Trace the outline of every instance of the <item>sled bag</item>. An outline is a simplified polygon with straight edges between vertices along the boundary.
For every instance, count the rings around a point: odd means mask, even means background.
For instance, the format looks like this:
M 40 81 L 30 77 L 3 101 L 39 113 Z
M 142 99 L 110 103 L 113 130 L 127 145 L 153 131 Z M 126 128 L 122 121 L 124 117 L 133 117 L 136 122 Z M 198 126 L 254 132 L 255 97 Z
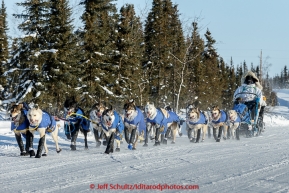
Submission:
M 250 114 L 248 110 L 248 108 L 245 104 L 241 103 L 237 104 L 234 104 L 233 110 L 235 110 L 238 114 L 240 117 L 242 122 L 250 122 Z

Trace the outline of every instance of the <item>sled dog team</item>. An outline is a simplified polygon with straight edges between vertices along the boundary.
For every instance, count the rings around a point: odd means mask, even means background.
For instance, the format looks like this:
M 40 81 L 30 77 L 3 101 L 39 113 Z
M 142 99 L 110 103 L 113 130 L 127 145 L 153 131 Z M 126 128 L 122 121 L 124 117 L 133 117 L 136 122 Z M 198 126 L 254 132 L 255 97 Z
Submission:
M 127 148 L 131 150 L 136 150 L 138 141 L 144 142 L 144 147 L 148 146 L 149 138 L 154 141 L 154 146 L 168 143 L 168 138 L 171 138 L 171 143 L 175 145 L 177 132 L 181 137 L 181 121 L 176 113 L 175 113 L 168 107 L 164 109 L 155 107 L 154 103 L 148 102 L 144 108 L 144 113 L 136 106 L 134 101 L 130 100 L 125 103 L 123 107 L 123 114 L 122 116 L 111 107 L 107 108 L 101 103 L 97 103 L 92 106 L 89 112 L 89 117 L 86 117 L 84 112 L 78 105 L 74 98 L 68 98 L 64 104 L 64 118 L 59 118 L 65 121 L 64 128 L 67 138 L 71 140 L 70 147 L 72 151 L 76 151 L 76 141 L 80 130 L 84 134 L 85 148 L 88 149 L 87 138 L 87 134 L 91 123 L 97 148 L 102 144 L 107 147 L 104 153 L 108 154 L 120 151 L 120 146 L 123 137 L 128 144 Z M 20 149 L 20 156 L 30 155 L 30 157 L 40 158 L 42 156 L 47 156 L 48 150 L 46 143 L 46 134 L 50 134 L 55 143 L 57 153 L 62 152 L 58 144 L 58 130 L 60 125 L 56 123 L 55 118 L 45 111 L 36 106 L 30 109 L 26 103 L 20 103 L 12 106 L 10 111 L 11 121 L 11 130 L 14 131 L 16 140 Z M 227 132 L 232 138 L 236 137 L 235 133 L 241 122 L 240 117 L 236 110 L 223 111 L 217 106 L 213 106 L 211 111 L 202 111 L 192 105 L 187 108 L 187 117 L 186 122 L 189 141 L 194 143 L 203 142 L 208 131 L 213 127 L 213 135 L 217 143 L 220 142 L 223 133 L 223 139 L 227 139 Z M 35 154 L 33 147 L 34 134 L 37 130 L 40 136 L 37 149 Z M 22 139 L 22 135 L 26 140 L 25 148 Z M 114 145 L 116 142 L 116 149 Z

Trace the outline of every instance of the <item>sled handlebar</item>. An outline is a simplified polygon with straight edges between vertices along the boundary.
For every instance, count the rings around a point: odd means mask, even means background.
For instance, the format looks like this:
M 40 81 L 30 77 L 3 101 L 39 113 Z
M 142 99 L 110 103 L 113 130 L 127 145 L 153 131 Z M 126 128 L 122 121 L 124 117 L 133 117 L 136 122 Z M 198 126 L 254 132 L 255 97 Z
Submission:
M 240 93 L 239 93 L 234 96 L 234 100 L 232 101 L 237 101 L 235 100 L 239 97 L 236 96 L 243 94 L 251 94 L 255 95 L 255 99 L 259 97 L 258 96 L 256 93 L 252 93 L 242 92 Z

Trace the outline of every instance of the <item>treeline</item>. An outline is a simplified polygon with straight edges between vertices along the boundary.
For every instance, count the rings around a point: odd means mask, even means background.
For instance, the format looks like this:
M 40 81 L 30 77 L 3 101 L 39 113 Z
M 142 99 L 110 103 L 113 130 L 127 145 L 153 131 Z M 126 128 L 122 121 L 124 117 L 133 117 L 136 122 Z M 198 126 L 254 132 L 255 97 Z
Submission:
M 72 12 L 67 0 L 27 0 L 16 4 L 24 9 L 23 14 L 14 14 L 15 17 L 24 19 L 18 27 L 24 35 L 14 39 L 9 47 L 7 33 L 8 25 L 6 20 L 7 16 L 4 1 L 2 3 L 0 22 L 0 58 L 2 62 L 0 84 L 2 85 L 1 100 L 34 102 L 46 109 L 53 108 L 57 112 L 62 108 L 65 97 L 75 95 L 83 108 L 88 109 L 98 100 L 120 109 L 126 100 L 133 98 L 139 106 L 144 106 L 146 101 L 152 101 L 158 106 L 163 107 L 169 105 L 176 110 L 184 107 L 191 102 L 204 110 L 213 105 L 218 105 L 222 108 L 231 108 L 234 90 L 240 85 L 242 76 L 248 69 L 245 62 L 235 67 L 232 58 L 230 64 L 226 64 L 223 59 L 218 53 L 215 45 L 216 41 L 208 28 L 203 36 L 199 32 L 198 21 L 192 21 L 192 30 L 189 35 L 185 35 L 179 16 L 178 7 L 169 0 L 153 0 L 151 8 L 143 24 L 136 14 L 133 4 L 124 4 L 118 12 L 113 0 L 82 0 L 79 4 L 85 8 L 81 17 L 84 27 L 74 32 Z M 269 103 L 276 103 L 271 101 L 272 88 L 268 75 L 266 79 L 261 81 Z M 259 76 L 259 66 L 249 68 Z
M 289 74 L 287 65 L 285 65 L 283 69 L 281 71 L 280 75 L 278 75 L 274 76 L 272 82 L 273 88 L 280 89 L 289 89 Z

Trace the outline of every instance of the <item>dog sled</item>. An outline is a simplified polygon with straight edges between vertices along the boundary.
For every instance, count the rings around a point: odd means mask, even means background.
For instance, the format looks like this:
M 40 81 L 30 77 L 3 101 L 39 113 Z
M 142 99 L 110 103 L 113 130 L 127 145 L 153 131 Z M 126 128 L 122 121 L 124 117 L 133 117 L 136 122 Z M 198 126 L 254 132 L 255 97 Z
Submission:
M 233 110 L 235 110 L 240 118 L 241 121 L 239 126 L 236 131 L 236 134 L 237 140 L 241 134 L 248 138 L 255 136 L 259 136 L 265 128 L 265 124 L 263 121 L 263 116 L 259 116 L 259 112 L 260 100 L 261 99 L 256 97 L 255 100 L 247 102 L 242 101 L 242 99 L 237 97 L 236 98 L 234 102 Z M 253 93 L 252 93 L 248 93 L 251 94 L 257 95 Z M 241 94 L 243 93 L 240 93 L 235 96 Z

